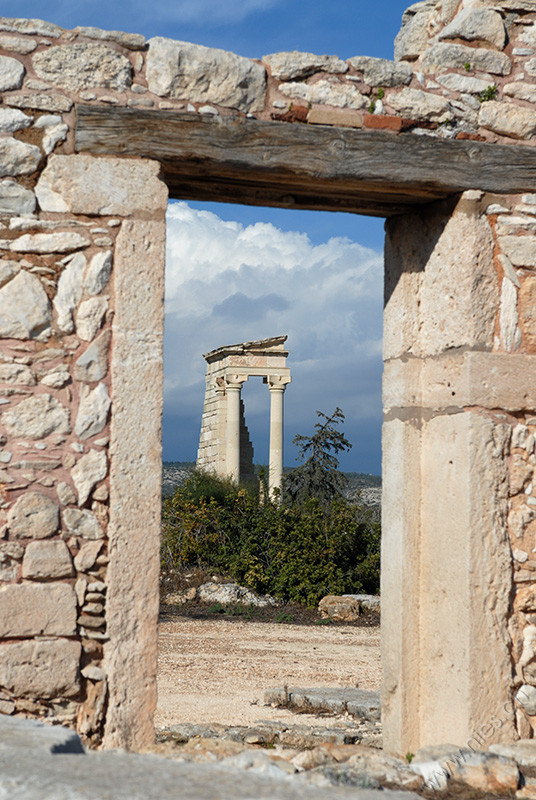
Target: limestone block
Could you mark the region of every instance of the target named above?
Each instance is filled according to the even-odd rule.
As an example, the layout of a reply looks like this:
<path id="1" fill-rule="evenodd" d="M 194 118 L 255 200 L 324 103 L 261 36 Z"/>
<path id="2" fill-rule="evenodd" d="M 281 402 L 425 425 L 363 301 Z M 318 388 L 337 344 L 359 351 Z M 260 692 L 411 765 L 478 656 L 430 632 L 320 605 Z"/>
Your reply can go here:
<path id="1" fill-rule="evenodd" d="M 80 399 L 78 411 L 74 429 L 78 437 L 83 440 L 87 439 L 96 434 L 102 431 L 106 424 L 111 403 L 107 386 L 100 382 L 95 389 L 91 390 L 85 385 L 80 386 Z"/>
<path id="2" fill-rule="evenodd" d="M 7 132 L 11 133 L 31 126 L 33 121 L 32 117 L 17 109 L 0 109 L 0 132 Z M 1 69 L 1 61 L 0 63 L 0 71 Z"/>
<path id="3" fill-rule="evenodd" d="M 63 123 L 46 128 L 42 143 L 42 147 L 46 155 L 52 153 L 58 143 L 65 140 L 69 131 L 69 126 Z"/>
<path id="4" fill-rule="evenodd" d="M 59 45 L 40 51 L 32 56 L 33 67 L 38 77 L 54 86 L 58 86 L 71 91 L 93 88 L 105 88 L 124 91 L 130 87 L 132 80 L 132 67 L 129 59 L 112 47 L 97 43 L 70 43 L 66 46 Z"/>
<path id="5" fill-rule="evenodd" d="M 70 577 L 74 575 L 72 558 L 64 541 L 35 541 L 29 543 L 25 551 L 22 567 L 22 577 L 28 579 L 41 579 Z"/>
<path id="6" fill-rule="evenodd" d="M 73 588 L 67 583 L 29 583 L 4 586 L 0 593 L 0 637 L 7 638 L 43 635 L 72 636 L 76 631 L 76 596 Z"/>
<path id="7" fill-rule="evenodd" d="M 0 214 L 18 215 L 22 216 L 31 215 L 35 211 L 36 205 L 36 200 L 33 191 L 21 186 L 15 182 L 10 180 L 0 181 Z"/>
<path id="8" fill-rule="evenodd" d="M 521 492 L 532 477 L 533 473 L 533 467 L 518 454 L 513 454 L 510 469 L 510 482 L 509 491 L 512 496 Z"/>
<path id="9" fill-rule="evenodd" d="M 441 31 L 438 38 L 442 40 L 447 39 L 462 39 L 468 41 L 481 41 L 486 42 L 500 50 L 504 48 L 506 41 L 506 31 L 501 14 L 488 8 L 465 8 Z"/>
<path id="10" fill-rule="evenodd" d="M 261 61 L 270 68 L 271 76 L 279 80 L 286 81 L 302 79 L 319 72 L 325 72 L 333 74 L 348 72 L 348 65 L 336 56 L 321 56 L 304 52 L 293 51 L 291 52 L 280 52 L 263 56 Z"/>
<path id="11" fill-rule="evenodd" d="M 91 244 L 90 240 L 80 234 L 73 232 L 59 232 L 55 233 L 47 233 L 25 234 L 14 240 L 0 240 L 0 246 L 10 250 L 14 252 L 46 254 L 51 253 L 65 253 L 84 248 Z"/>
<path id="12" fill-rule="evenodd" d="M 357 56 L 349 59 L 349 64 L 353 66 L 357 71 L 362 72 L 364 81 L 371 86 L 392 87 L 411 83 L 413 72 L 410 64 L 403 62 L 399 62 L 391 61 L 386 59 L 363 56 Z"/>
<path id="13" fill-rule="evenodd" d="M 536 131 L 536 117 L 532 109 L 518 106 L 512 103 L 507 103 L 495 101 L 489 101 L 482 103 L 478 120 L 480 126 L 487 128 L 497 133 L 518 138 L 527 138 L 533 135 Z"/>
<path id="14" fill-rule="evenodd" d="M 25 72 L 25 69 L 22 63 L 16 59 L 5 56 L 0 56 L 0 91 L 7 91 L 21 88 Z"/>
<path id="15" fill-rule="evenodd" d="M 53 433 L 70 433 L 71 429 L 69 411 L 57 400 L 48 394 L 41 394 L 24 399 L 17 405 L 11 408 L 2 415 L 2 423 L 9 434 L 13 436 L 37 439 L 42 439 Z"/>
<path id="16" fill-rule="evenodd" d="M 62 513 L 63 522 L 68 531 L 71 535 L 78 536 L 90 540 L 102 539 L 104 536 L 104 532 L 95 515 L 91 511 L 69 508 L 65 508 Z M 70 497 L 68 502 L 73 502 Z"/>
<path id="17" fill-rule="evenodd" d="M 519 316 L 524 345 L 534 352 L 536 348 L 536 277 L 530 276 L 523 281 L 519 294 Z"/>
<path id="18" fill-rule="evenodd" d="M 84 542 L 74 560 L 76 569 L 80 572 L 86 572 L 93 567 L 98 556 L 102 548 L 103 544 L 102 540 Z"/>
<path id="19" fill-rule="evenodd" d="M 94 297 L 84 301 L 80 305 L 76 314 L 76 331 L 79 337 L 86 341 L 92 341 L 95 337 L 103 322 L 108 306 L 108 296 Z"/>
<path id="20" fill-rule="evenodd" d="M 145 37 L 141 34 L 127 33 L 120 31 L 110 31 L 88 26 L 79 26 L 73 29 L 81 35 L 90 38 L 100 40 L 112 41 L 117 43 L 128 49 L 135 50 L 141 50 L 145 49 L 146 43 Z"/>
<path id="21" fill-rule="evenodd" d="M 35 385 L 36 381 L 35 377 L 31 369 L 25 365 L 13 363 L 4 364 L 0 362 L 0 383 L 5 383 L 19 385 Z"/>
<path id="22" fill-rule="evenodd" d="M 64 95 L 59 94 L 52 92 L 44 94 L 35 93 L 31 94 L 14 94 L 4 98 L 4 103 L 9 106 L 20 108 L 26 108 L 51 112 L 66 112 L 70 111 L 74 104 L 70 98 Z"/>
<path id="23" fill-rule="evenodd" d="M 85 269 L 87 265 L 86 257 L 81 253 L 77 253 L 69 262 L 62 272 L 58 281 L 56 294 L 53 301 L 53 304 L 57 314 L 57 324 L 60 329 L 67 333 L 72 333 L 74 329 L 73 314 L 82 296 L 82 282 Z"/>
<path id="24" fill-rule="evenodd" d="M 75 380 L 82 381 L 100 381 L 105 377 L 108 371 L 108 355 L 111 336 L 111 330 L 106 330 L 101 333 L 77 360 L 74 365 L 73 374 Z"/>
<path id="25" fill-rule="evenodd" d="M 52 535 L 56 532 L 59 522 L 58 507 L 54 501 L 47 496 L 36 492 L 27 492 L 20 496 L 8 512 L 7 519 L 8 528 L 12 536 L 19 538 L 43 539 Z"/>
<path id="26" fill-rule="evenodd" d="M 499 242 L 501 249 L 515 267 L 523 267 L 536 268 L 536 236 L 518 236 L 512 235 L 510 236 L 501 236 Z"/>
<path id="27" fill-rule="evenodd" d="M 41 160 L 42 156 L 41 150 L 36 146 L 11 138 L 2 138 L 0 141 L 0 177 L 23 175 L 30 174 L 36 170 Z"/>
<path id="28" fill-rule="evenodd" d="M 68 366 L 64 364 L 60 364 L 50 370 L 42 377 L 40 382 L 45 385 L 52 388 L 61 388 L 70 381 L 70 375 Z"/>
<path id="29" fill-rule="evenodd" d="M 388 102 L 400 115 L 414 119 L 421 120 L 444 121 L 452 115 L 451 107 L 447 99 L 439 96 L 429 94 L 421 90 L 416 89 L 404 88 L 399 93 L 389 96 Z"/>
<path id="30" fill-rule="evenodd" d="M 454 209 L 449 202 L 436 204 L 414 215 L 393 217 L 386 222 L 386 301 L 384 323 L 384 357 L 388 359 L 407 353 L 420 356 L 437 354 L 454 347 L 468 347 L 488 350 L 492 346 L 499 303 L 499 289 L 493 259 L 493 238 L 491 228 L 485 216 L 480 214 L 478 203 L 463 197 Z"/>
<path id="31" fill-rule="evenodd" d="M 281 93 L 293 99 L 301 100 L 305 103 L 331 105 L 337 107 L 359 109 L 368 105 L 370 101 L 358 91 L 356 87 L 350 84 L 344 84 L 337 81 L 321 80 L 312 85 L 294 82 L 283 84 L 278 87 Z"/>
<path id="32" fill-rule="evenodd" d="M 525 710 L 530 716 L 536 715 L 536 687 L 524 683 L 520 688 L 516 694 L 515 699 Z"/>
<path id="33" fill-rule="evenodd" d="M 536 85 L 522 81 L 519 81 L 510 83 L 503 86 L 503 94 L 508 97 L 512 97 L 534 103 L 536 102 Z"/>
<path id="34" fill-rule="evenodd" d="M 36 193 L 42 210 L 46 211 L 129 216 L 139 212 L 148 213 L 158 210 L 167 203 L 167 186 L 159 180 L 160 164 L 146 159 L 132 159 L 107 158 L 83 155 L 52 155 L 36 186 Z"/>
<path id="35" fill-rule="evenodd" d="M 337 621 L 349 622 L 354 621 L 360 616 L 360 605 L 358 601 L 351 597 L 336 596 L 328 595 L 321 599 L 318 609 L 322 617 L 331 619 Z"/>
<path id="36" fill-rule="evenodd" d="M 521 335 L 518 326 L 517 297 L 517 291 L 512 281 L 505 277 L 502 282 L 501 290 L 500 311 L 499 321 L 501 341 L 505 349 L 510 351 L 518 348 L 521 342 Z"/>
<path id="37" fill-rule="evenodd" d="M 64 481 L 60 481 L 57 485 L 56 489 L 59 500 L 62 505 L 70 505 L 76 503 L 76 496 L 72 488 Z"/>
<path id="38" fill-rule="evenodd" d="M 426 2 L 416 3 L 412 4 L 405 12 L 402 19 L 402 27 L 395 39 L 394 52 L 396 61 L 407 60 L 411 61 L 418 57 L 424 51 L 427 46 L 429 37 L 428 28 L 428 24 L 431 20 L 436 4 L 433 0 L 427 0 Z"/>
<path id="39" fill-rule="evenodd" d="M 159 37 L 148 40 L 149 49 L 146 59 L 146 74 L 149 90 L 160 96 L 179 98 L 201 103 L 214 103 L 246 112 L 261 110 L 265 105 L 266 75 L 264 67 L 250 60 L 226 51 Z"/>
<path id="40" fill-rule="evenodd" d="M 3 34 L 0 34 L 0 49 L 14 52 L 25 55 L 36 49 L 37 45 L 37 40 L 26 37 L 16 37 Z"/>
<path id="41" fill-rule="evenodd" d="M 436 81 L 443 86 L 452 91 L 470 94 L 479 94 L 485 91 L 490 86 L 489 81 L 484 80 L 465 75 L 460 75 L 456 73 L 442 75 L 436 76 Z"/>
<path id="42" fill-rule="evenodd" d="M 63 29 L 56 25 L 39 19 L 12 18 L 0 17 L 0 31 L 13 33 L 34 34 L 52 38 L 58 38 L 63 34 Z"/>
<path id="43" fill-rule="evenodd" d="M 83 288 L 86 293 L 92 295 L 97 295 L 101 293 L 107 284 L 110 276 L 112 265 L 112 252 L 108 250 L 97 253 L 91 260 L 84 276 L 84 281 Z"/>
<path id="44" fill-rule="evenodd" d="M 443 42 L 438 42 L 430 47 L 424 54 L 421 67 L 424 74 L 433 74 L 454 68 L 463 68 L 467 62 L 473 70 L 500 75 L 509 75 L 511 70 L 511 61 L 505 53 L 495 51 L 482 48 L 473 48 L 468 46 Z"/>
<path id="45" fill-rule="evenodd" d="M 16 697 L 42 698 L 67 697 L 76 695 L 80 691 L 79 666 L 81 651 L 80 642 L 58 639 L 53 641 L 20 642 L 0 645 L 0 684 Z"/>
<path id="46" fill-rule="evenodd" d="M 78 505 L 83 506 L 96 483 L 105 478 L 108 470 L 106 454 L 104 451 L 97 451 L 92 449 L 86 455 L 82 456 L 73 468 L 71 472 L 72 479 L 78 494 Z"/>

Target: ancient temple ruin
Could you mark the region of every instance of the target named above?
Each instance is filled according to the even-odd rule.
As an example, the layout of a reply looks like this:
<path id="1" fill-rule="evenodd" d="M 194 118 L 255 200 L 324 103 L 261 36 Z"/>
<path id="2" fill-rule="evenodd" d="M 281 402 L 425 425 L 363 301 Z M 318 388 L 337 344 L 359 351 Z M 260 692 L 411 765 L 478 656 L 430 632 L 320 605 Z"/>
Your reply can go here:
<path id="1" fill-rule="evenodd" d="M 357 55 L 347 60 L 307 53 L 274 53 L 257 60 L 179 41 L 80 27 L 70 31 L 40 20 L 0 19 L 0 338 L 0 713 L 38 715 L 73 726 L 93 745 L 139 747 L 153 739 L 159 575 L 163 304 L 167 197 L 370 214 L 387 218 L 385 254 L 382 602 L 384 747 L 402 755 L 432 743 L 466 744 L 476 731 L 482 743 L 535 736 L 536 728 L 536 121 L 536 13 L 533 0 L 423 0 L 406 11 L 392 61 Z M 225 384 L 233 405 L 232 429 L 240 427 L 239 381 Z"/>
<path id="2" fill-rule="evenodd" d="M 197 468 L 207 471 L 213 471 L 236 482 L 251 481 L 255 479 L 253 459 L 253 450 L 245 420 L 244 402 L 241 396 L 242 384 L 251 377 L 260 376 L 268 386 L 270 393 L 269 492 L 273 496 L 275 489 L 280 489 L 283 470 L 283 397 L 286 386 L 291 380 L 290 371 L 286 364 L 288 352 L 285 348 L 286 336 L 280 336 L 221 347 L 203 355 L 207 363 L 205 396 L 197 462 Z"/>

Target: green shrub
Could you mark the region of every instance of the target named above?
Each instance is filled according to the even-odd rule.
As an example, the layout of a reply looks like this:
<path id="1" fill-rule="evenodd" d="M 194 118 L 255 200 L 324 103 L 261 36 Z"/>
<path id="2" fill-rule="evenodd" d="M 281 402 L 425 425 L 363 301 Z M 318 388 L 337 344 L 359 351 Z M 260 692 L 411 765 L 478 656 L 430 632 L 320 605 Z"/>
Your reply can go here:
<path id="1" fill-rule="evenodd" d="M 165 569 L 181 570 L 194 567 L 219 572 L 258 592 L 269 593 L 281 599 L 313 606 L 326 594 L 358 593 L 376 593 L 379 588 L 379 559 L 380 527 L 368 511 L 339 497 L 327 505 L 312 497 L 299 504 L 279 504 L 260 500 L 257 492 L 197 472 L 171 497 L 165 499 L 163 514 L 162 559 Z"/>

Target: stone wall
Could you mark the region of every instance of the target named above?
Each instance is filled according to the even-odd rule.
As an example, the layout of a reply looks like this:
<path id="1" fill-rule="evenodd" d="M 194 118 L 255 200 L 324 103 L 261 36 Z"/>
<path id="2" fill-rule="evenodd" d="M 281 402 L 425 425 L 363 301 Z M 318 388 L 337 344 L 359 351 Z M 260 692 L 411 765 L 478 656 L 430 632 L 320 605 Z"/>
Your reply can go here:
<path id="1" fill-rule="evenodd" d="M 534 146 L 536 129 L 536 11 L 533 0 L 424 0 L 407 10 L 396 44 L 396 62 L 357 56 L 348 60 L 305 53 L 277 53 L 255 60 L 187 43 L 88 28 L 67 31 L 44 21 L 0 18 L 0 498 L 0 712 L 42 716 L 76 727 L 88 743 L 135 747 L 150 741 L 155 692 L 160 470 L 161 350 L 163 304 L 164 218 L 167 196 L 157 161 L 76 154 L 74 134 L 77 106 L 119 106 L 225 117 L 233 114 L 284 123 L 337 126 Z M 402 577 L 394 560 L 386 561 L 386 600 L 393 608 L 400 586 L 424 587 L 424 599 L 435 589 L 421 581 L 418 553 L 433 560 L 434 492 L 420 489 L 444 442 L 467 444 L 459 454 L 466 479 L 483 462 L 482 482 L 470 489 L 445 472 L 436 489 L 447 486 L 465 502 L 455 527 L 468 559 L 441 590 L 457 593 L 457 581 L 483 577 L 476 592 L 464 589 L 474 621 L 484 620 L 500 665 L 493 673 L 492 701 L 506 697 L 508 732 L 531 737 L 536 719 L 536 562 L 532 555 L 536 525 L 534 351 L 535 346 L 536 196 L 490 197 L 477 193 L 464 196 L 449 228 L 456 202 L 401 218 L 412 241 L 403 238 L 399 221 L 390 222 L 390 257 L 403 263 L 388 294 L 386 336 L 387 370 L 404 370 L 385 385 L 403 393 L 386 405 L 407 410 L 390 424 L 385 447 L 391 463 L 400 449 L 386 510 L 388 543 L 395 539 L 401 508 L 420 519 L 406 550 Z M 414 642 L 417 626 L 447 624 L 433 602 L 428 611 L 407 609 L 404 641 L 392 674 L 410 675 L 422 643 Z M 421 689 L 441 658 L 431 651 L 398 705 L 405 720 L 415 699 L 429 716 L 435 700 Z M 486 652 L 486 637 L 480 650 L 451 641 L 464 666 L 460 704 L 470 707 L 480 656 Z M 476 708 L 452 737 L 462 740 L 487 710 Z M 407 408 L 422 407 L 416 423 Z M 416 332 L 425 317 L 427 338 Z M 434 736 L 419 729 L 420 744 Z M 393 750 L 406 740 L 392 736 Z M 386 725 L 396 729 L 395 712 Z"/>

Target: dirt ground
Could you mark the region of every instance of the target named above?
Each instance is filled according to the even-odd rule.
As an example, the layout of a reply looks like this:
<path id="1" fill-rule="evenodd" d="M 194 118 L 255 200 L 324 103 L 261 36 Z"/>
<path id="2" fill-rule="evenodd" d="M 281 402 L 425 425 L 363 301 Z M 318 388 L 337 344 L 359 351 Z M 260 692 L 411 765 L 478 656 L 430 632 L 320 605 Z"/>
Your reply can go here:
<path id="1" fill-rule="evenodd" d="M 347 625 L 287 624 L 215 617 L 208 619 L 182 615 L 178 613 L 166 613 L 159 626 L 158 702 L 155 723 L 157 727 L 185 722 L 251 725 L 258 719 L 318 724 L 319 717 L 295 714 L 280 708 L 271 708 L 263 705 L 263 693 L 266 688 L 285 685 L 291 687 L 356 687 L 367 689 L 379 689 L 381 677 L 379 643 L 379 627 L 356 627 Z M 323 725 L 337 724 L 337 719 L 322 718 Z"/>

